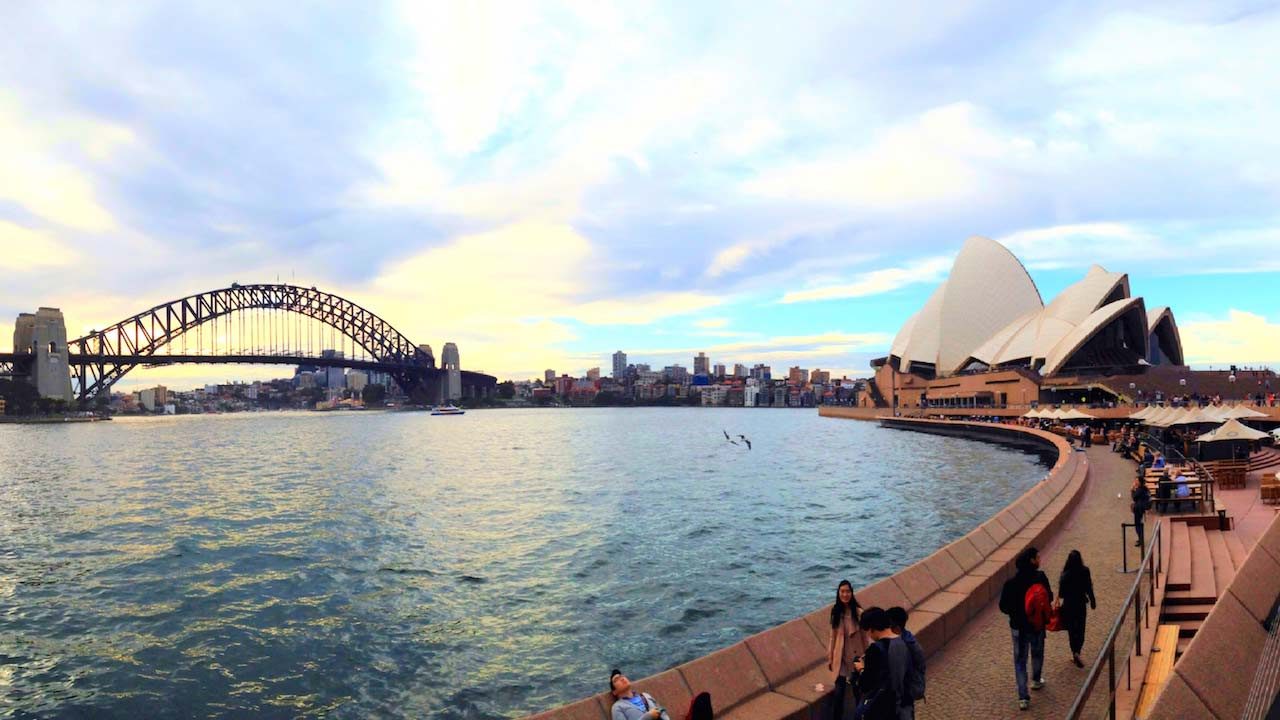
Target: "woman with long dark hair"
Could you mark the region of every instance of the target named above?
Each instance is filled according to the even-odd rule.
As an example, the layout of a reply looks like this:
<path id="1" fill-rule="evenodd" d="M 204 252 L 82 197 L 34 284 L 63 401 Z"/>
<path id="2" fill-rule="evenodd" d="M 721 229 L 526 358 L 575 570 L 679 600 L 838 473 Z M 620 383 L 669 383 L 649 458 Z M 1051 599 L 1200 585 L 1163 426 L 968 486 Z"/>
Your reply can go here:
<path id="1" fill-rule="evenodd" d="M 866 638 L 860 625 L 861 607 L 855 597 L 851 583 L 842 579 L 838 585 L 836 599 L 830 611 L 830 634 L 828 646 L 828 670 L 834 674 L 833 683 L 835 690 L 832 707 L 832 720 L 842 720 L 844 700 L 848 679 L 854 668 L 854 661 L 866 651 Z"/>
<path id="2" fill-rule="evenodd" d="M 1074 665 L 1084 668 L 1080 655 L 1083 646 L 1086 622 L 1086 601 L 1092 610 L 1096 610 L 1096 603 L 1090 570 L 1083 562 L 1081 553 L 1074 548 L 1069 553 L 1059 580 L 1060 621 L 1068 633 L 1070 648 Z"/>

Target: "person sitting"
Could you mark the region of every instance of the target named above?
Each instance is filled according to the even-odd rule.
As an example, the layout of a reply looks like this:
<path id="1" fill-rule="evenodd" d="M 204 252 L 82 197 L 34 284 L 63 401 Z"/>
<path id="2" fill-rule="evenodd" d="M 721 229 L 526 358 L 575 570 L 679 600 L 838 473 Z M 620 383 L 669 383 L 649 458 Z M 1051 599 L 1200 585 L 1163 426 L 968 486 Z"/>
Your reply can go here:
<path id="1" fill-rule="evenodd" d="M 1182 504 L 1181 500 L 1189 498 L 1191 493 L 1188 483 L 1189 479 L 1180 469 L 1177 476 L 1174 479 L 1175 487 L 1173 495 L 1178 499 L 1177 508 L 1180 512 L 1182 509 Z"/>
<path id="2" fill-rule="evenodd" d="M 1164 469 L 1166 466 L 1166 462 L 1165 457 L 1161 454 L 1157 453 L 1154 461 L 1152 465 L 1152 469 Z"/>
<path id="3" fill-rule="evenodd" d="M 1169 501 L 1173 494 L 1173 484 L 1167 470 L 1160 475 L 1156 492 L 1156 505 L 1158 512 L 1164 513 L 1168 511 L 1169 505 Z"/>
<path id="4" fill-rule="evenodd" d="M 611 709 L 611 720 L 672 720 L 666 710 L 648 693 L 638 692 L 633 688 L 630 681 L 620 670 L 615 668 L 611 672 L 609 682 L 611 694 L 615 699 Z"/>

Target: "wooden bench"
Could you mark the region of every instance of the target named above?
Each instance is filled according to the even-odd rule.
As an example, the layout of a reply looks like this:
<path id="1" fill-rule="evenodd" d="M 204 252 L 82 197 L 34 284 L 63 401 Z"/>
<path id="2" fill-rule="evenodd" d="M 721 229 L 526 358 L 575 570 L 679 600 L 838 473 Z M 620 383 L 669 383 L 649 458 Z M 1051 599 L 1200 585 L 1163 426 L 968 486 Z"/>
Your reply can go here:
<path id="1" fill-rule="evenodd" d="M 1179 626 L 1175 624 L 1162 624 L 1158 626 L 1145 673 L 1143 683 L 1134 717 L 1139 720 L 1146 718 L 1159 694 L 1172 674 L 1176 658 Z"/>
<path id="2" fill-rule="evenodd" d="M 1219 460 L 1203 463 L 1206 468 L 1212 475 L 1219 487 L 1230 489 L 1239 489 L 1245 486 L 1248 470 L 1248 460 Z"/>

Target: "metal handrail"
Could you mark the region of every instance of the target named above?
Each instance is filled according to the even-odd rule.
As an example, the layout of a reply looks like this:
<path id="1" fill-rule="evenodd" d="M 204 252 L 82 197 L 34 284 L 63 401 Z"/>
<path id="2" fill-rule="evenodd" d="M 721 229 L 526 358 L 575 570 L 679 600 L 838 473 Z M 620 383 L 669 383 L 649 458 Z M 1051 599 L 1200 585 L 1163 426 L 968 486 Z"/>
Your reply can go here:
<path id="1" fill-rule="evenodd" d="M 1144 570 L 1151 584 L 1151 592 L 1147 604 L 1154 608 L 1156 590 L 1162 570 L 1163 539 L 1161 533 L 1161 521 L 1157 520 L 1153 528 L 1154 542 L 1146 548 L 1143 559 L 1137 570 L 1137 577 L 1111 630 L 1081 689 L 1066 716 L 1066 720 L 1078 720 L 1082 715 L 1102 672 L 1105 659 L 1108 667 L 1110 709 L 1109 718 L 1116 719 L 1116 644 L 1127 618 L 1130 607 L 1134 609 L 1135 654 L 1141 656 L 1142 609 L 1143 603 L 1139 601 Z"/>

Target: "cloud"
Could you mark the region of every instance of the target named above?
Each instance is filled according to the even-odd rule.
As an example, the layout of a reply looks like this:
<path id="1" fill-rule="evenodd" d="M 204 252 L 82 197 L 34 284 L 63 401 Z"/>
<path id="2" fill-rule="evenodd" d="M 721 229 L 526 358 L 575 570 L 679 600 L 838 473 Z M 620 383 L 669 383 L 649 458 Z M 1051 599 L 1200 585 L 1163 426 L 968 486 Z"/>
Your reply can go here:
<path id="1" fill-rule="evenodd" d="M 1183 345 L 1186 362 L 1193 365 L 1262 364 L 1280 367 L 1280 323 L 1270 322 L 1265 316 L 1232 308 L 1225 319 L 1211 319 L 1180 323 L 1179 330 Z"/>
<path id="2" fill-rule="evenodd" d="M 864 297 L 893 291 L 910 285 L 935 282 L 943 278 L 951 266 L 953 259 L 950 255 L 920 259 L 901 267 L 884 268 L 859 274 L 852 282 L 786 293 L 780 301 L 784 304 Z"/>
<path id="3" fill-rule="evenodd" d="M 997 239 L 1029 267 L 1036 269 L 1052 269 L 1085 265 L 1096 263 L 1125 267 L 1160 262 L 1168 257 L 1170 249 L 1158 236 L 1144 229 L 1123 223 L 1113 222 L 1097 222 L 1055 226 L 1017 231 Z"/>
<path id="4" fill-rule="evenodd" d="M 728 327 L 729 319 L 720 317 L 722 318 L 706 318 L 694 322 L 695 327 L 707 329 L 718 329 Z"/>
<path id="5" fill-rule="evenodd" d="M 4 220 L 0 220 L 0 248 L 4 248 L 0 255 L 0 268 L 10 272 L 28 272 L 35 268 L 60 267 L 75 262 L 76 254 L 45 233 L 32 230 Z"/>
<path id="6" fill-rule="evenodd" d="M 83 118 L 60 118 L 48 123 L 33 122 L 10 94 L 0 91 L 0 195 L 0 201 L 12 201 L 43 221 L 82 231 L 99 232 L 112 229 L 116 224 L 114 217 L 100 202 L 91 177 L 82 167 L 110 158 L 119 146 L 133 141 L 127 128 Z"/>

